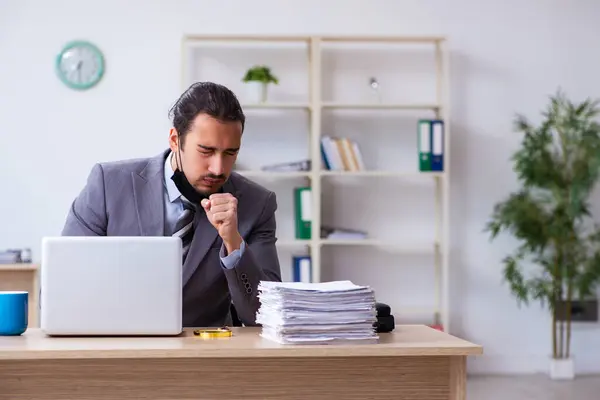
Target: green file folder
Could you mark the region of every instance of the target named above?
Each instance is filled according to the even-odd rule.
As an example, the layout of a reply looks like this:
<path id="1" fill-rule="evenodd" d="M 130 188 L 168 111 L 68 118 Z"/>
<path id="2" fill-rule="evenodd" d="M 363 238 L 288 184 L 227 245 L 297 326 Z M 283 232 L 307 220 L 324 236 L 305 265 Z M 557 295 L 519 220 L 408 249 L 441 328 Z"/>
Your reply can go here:
<path id="1" fill-rule="evenodd" d="M 295 223 L 295 229 L 296 239 L 311 239 L 311 222 L 312 218 L 311 207 L 312 204 L 311 187 L 299 187 L 294 189 Z"/>
<path id="2" fill-rule="evenodd" d="M 431 162 L 432 152 L 431 145 L 431 120 L 419 120 L 418 127 L 418 141 L 419 163 L 419 171 L 432 171 Z"/>

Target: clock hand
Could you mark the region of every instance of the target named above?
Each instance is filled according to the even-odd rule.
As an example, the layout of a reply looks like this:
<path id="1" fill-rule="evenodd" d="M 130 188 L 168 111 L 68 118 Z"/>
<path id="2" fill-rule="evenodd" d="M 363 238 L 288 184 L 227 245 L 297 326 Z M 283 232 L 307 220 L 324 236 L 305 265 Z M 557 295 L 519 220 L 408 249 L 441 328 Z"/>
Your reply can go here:
<path id="1" fill-rule="evenodd" d="M 81 82 L 81 70 L 82 62 L 80 61 L 78 61 L 77 66 L 78 80 L 80 84 Z"/>

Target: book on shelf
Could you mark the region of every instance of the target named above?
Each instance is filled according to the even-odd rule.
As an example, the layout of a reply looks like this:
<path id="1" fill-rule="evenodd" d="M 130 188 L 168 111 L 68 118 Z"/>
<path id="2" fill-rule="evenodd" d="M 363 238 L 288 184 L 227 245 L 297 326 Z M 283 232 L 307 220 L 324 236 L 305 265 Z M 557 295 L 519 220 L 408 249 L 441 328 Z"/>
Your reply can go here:
<path id="1" fill-rule="evenodd" d="M 365 168 L 361 152 L 357 143 L 347 138 L 342 138 L 325 135 L 321 139 L 321 153 L 324 165 L 327 170 L 349 171 L 355 171 L 364 170 Z"/>
<path id="2" fill-rule="evenodd" d="M 349 240 L 358 240 L 367 238 L 367 234 L 365 231 L 357 230 L 342 228 L 338 228 L 326 226 L 322 226 L 320 232 L 321 230 L 321 238 L 326 239 Z"/>
<path id="3" fill-rule="evenodd" d="M 261 167 L 261 171 L 278 172 L 288 172 L 307 171 L 311 170 L 311 160 L 301 160 L 299 161 L 295 161 L 284 163 L 279 163 L 268 165 Z"/>
<path id="4" fill-rule="evenodd" d="M 296 239 L 311 239 L 312 204 L 311 187 L 296 187 L 294 190 L 294 199 L 295 221 L 295 235 Z"/>
<path id="5" fill-rule="evenodd" d="M 444 121 L 437 119 L 422 119 L 418 121 L 418 145 L 419 167 L 419 171 L 425 172 L 430 171 L 444 171 Z"/>
<path id="6" fill-rule="evenodd" d="M 298 282 L 311 283 L 312 279 L 311 257 L 307 255 L 297 255 L 292 257 L 293 265 L 293 281 Z"/>

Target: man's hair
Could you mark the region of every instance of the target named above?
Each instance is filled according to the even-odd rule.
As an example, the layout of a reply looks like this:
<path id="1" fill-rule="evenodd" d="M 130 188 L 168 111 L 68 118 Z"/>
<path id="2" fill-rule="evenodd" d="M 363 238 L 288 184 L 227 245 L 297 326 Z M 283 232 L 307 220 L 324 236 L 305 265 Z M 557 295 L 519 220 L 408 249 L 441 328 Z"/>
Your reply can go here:
<path id="1" fill-rule="evenodd" d="M 221 121 L 228 122 L 233 122 L 237 121 L 241 122 L 243 133 L 245 122 L 245 116 L 238 100 L 234 93 L 225 86 L 211 82 L 196 82 L 189 87 L 179 98 L 170 110 L 169 115 L 172 121 L 173 126 L 177 131 L 183 144 L 184 138 L 196 116 L 203 113 Z"/>

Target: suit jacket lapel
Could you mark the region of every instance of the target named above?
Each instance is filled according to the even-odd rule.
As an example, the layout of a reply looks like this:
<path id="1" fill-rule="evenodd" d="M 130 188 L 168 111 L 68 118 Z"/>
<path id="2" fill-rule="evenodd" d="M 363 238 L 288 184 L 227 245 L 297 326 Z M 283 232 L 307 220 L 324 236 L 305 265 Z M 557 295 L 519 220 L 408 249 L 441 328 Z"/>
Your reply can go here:
<path id="1" fill-rule="evenodd" d="M 132 172 L 132 176 L 137 215 L 141 234 L 143 236 L 164 236 L 164 198 L 163 193 L 164 189 L 163 185 L 164 169 L 163 171 L 166 152 L 149 160 L 145 168 L 140 173 Z"/>
<path id="2" fill-rule="evenodd" d="M 214 243 L 218 236 L 218 232 L 209 221 L 203 208 L 199 205 L 195 218 L 195 230 L 189 252 L 183 267 L 183 274 L 182 279 L 184 287 L 185 286 L 199 266 L 205 256 Z M 230 177 L 223 187 L 223 191 L 234 195 L 238 200 L 238 225 L 239 223 L 239 201 L 241 193 L 237 191 Z"/>

